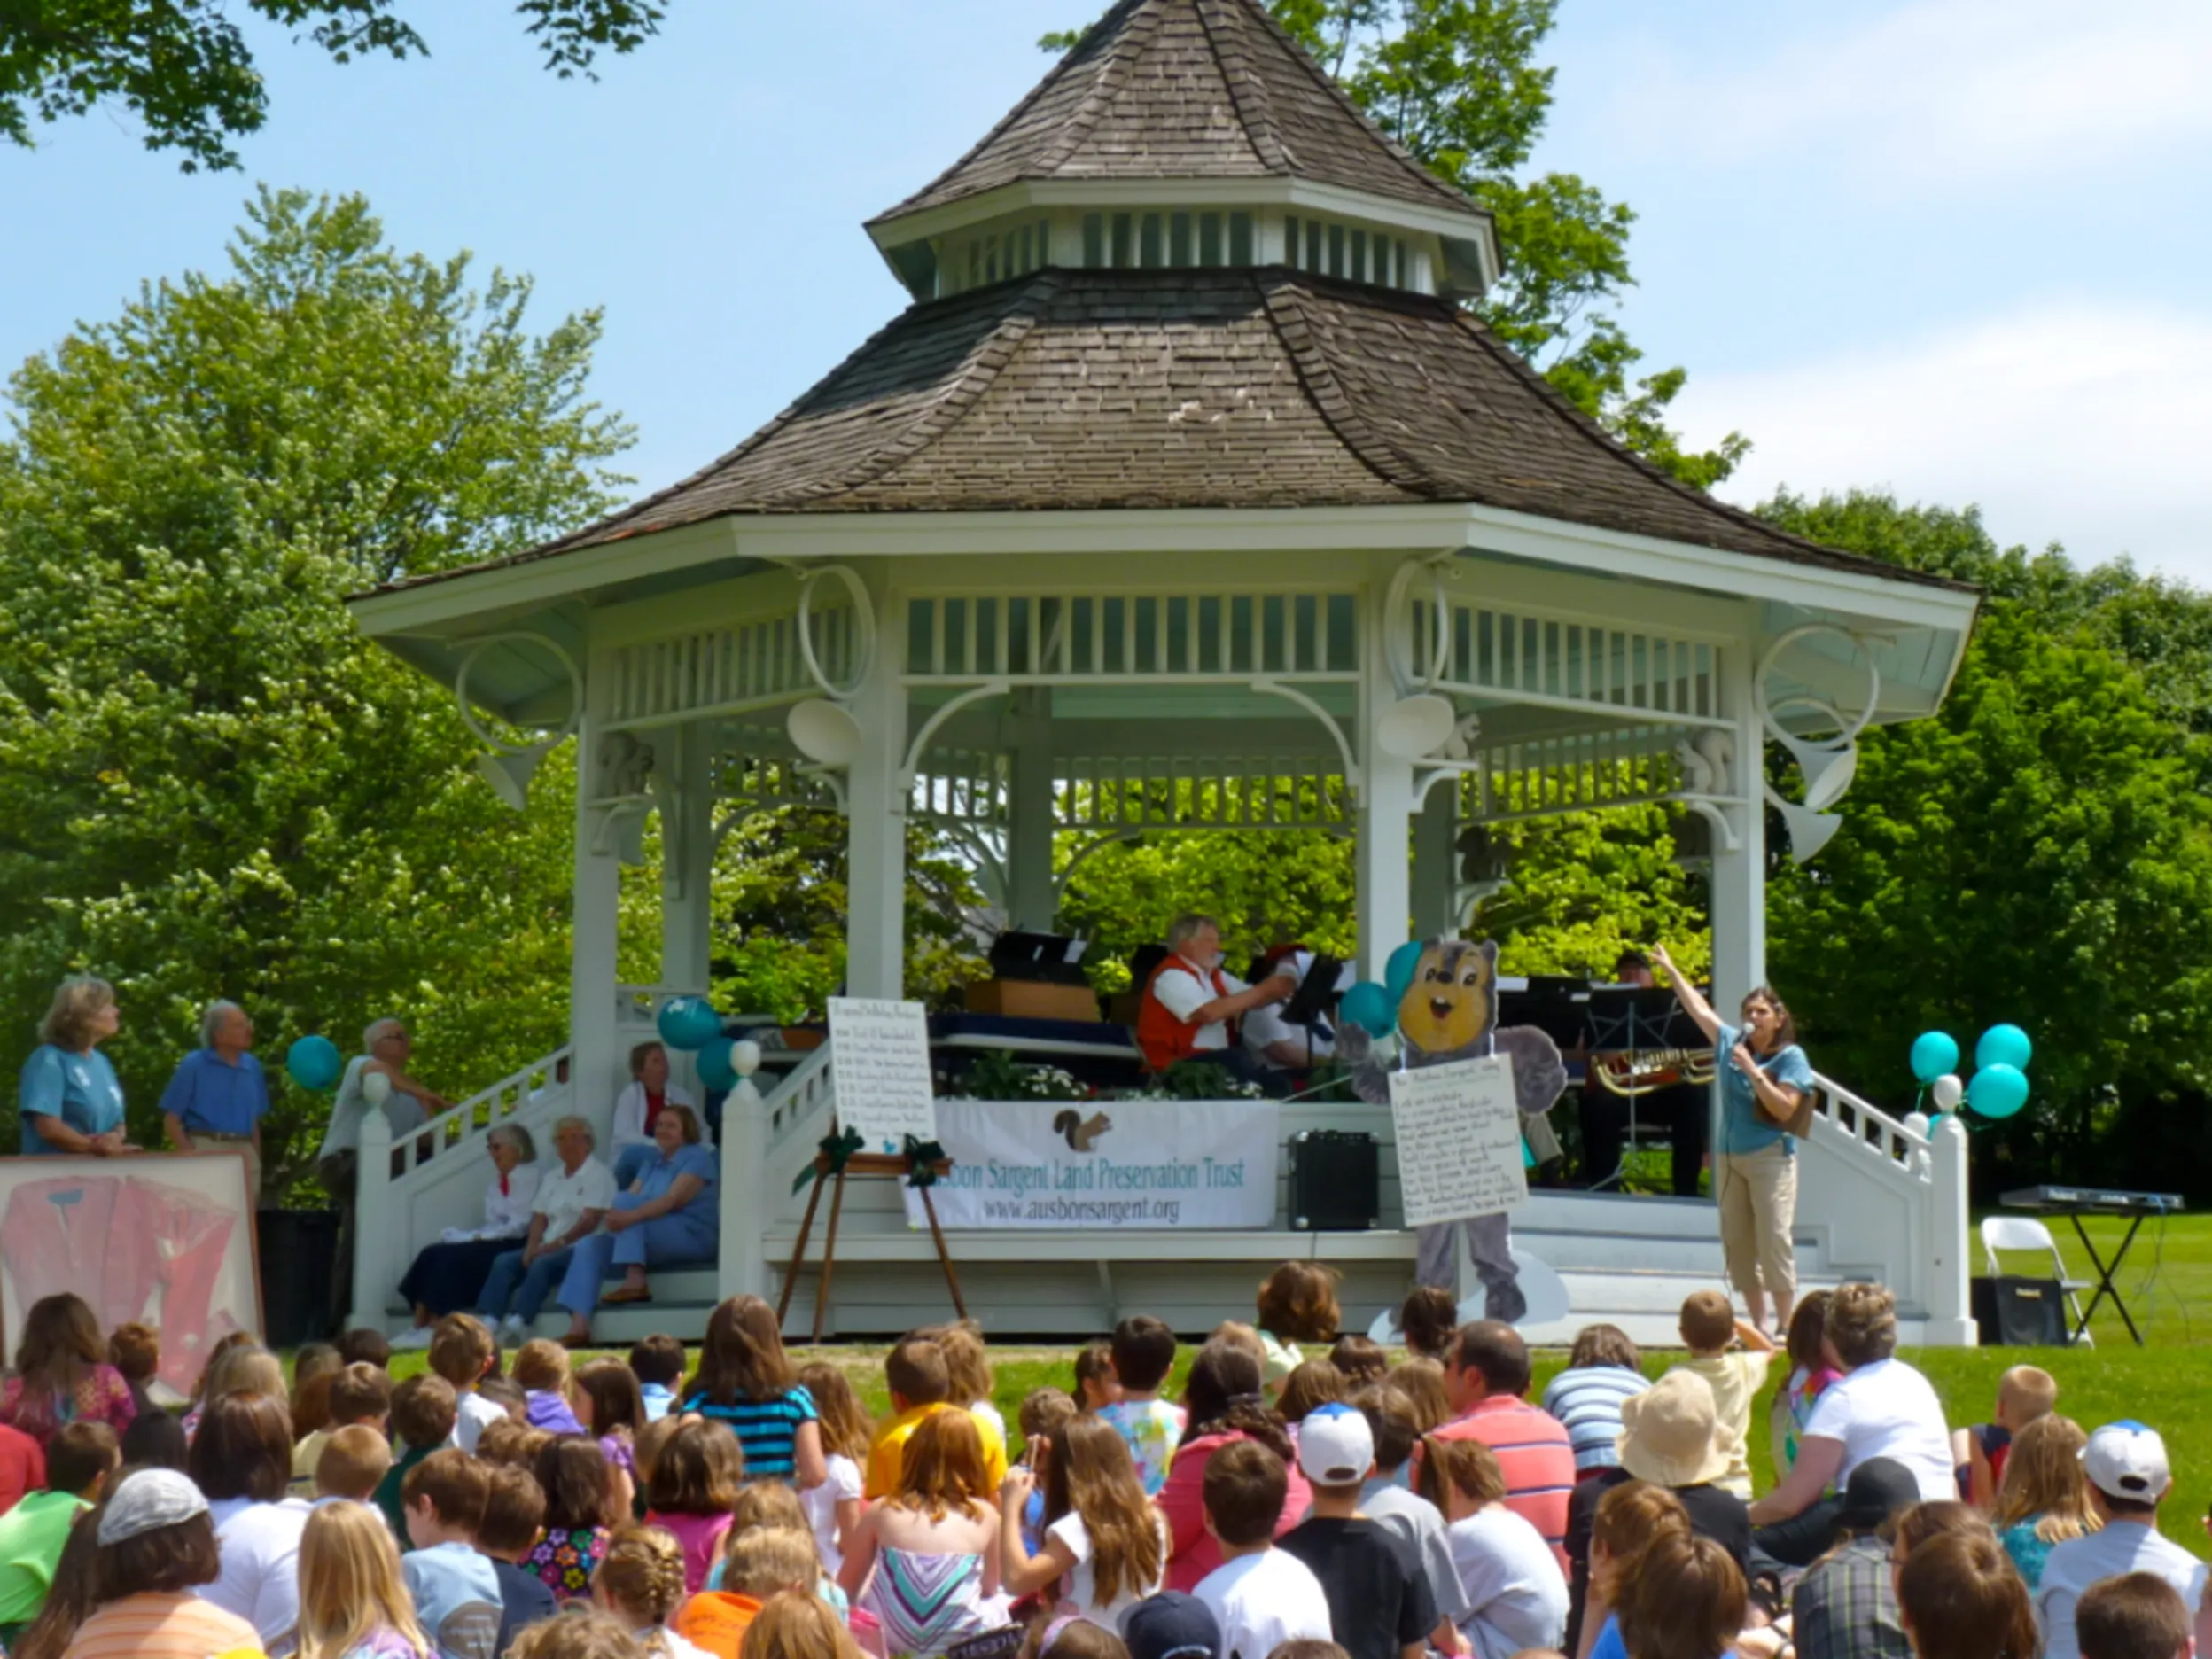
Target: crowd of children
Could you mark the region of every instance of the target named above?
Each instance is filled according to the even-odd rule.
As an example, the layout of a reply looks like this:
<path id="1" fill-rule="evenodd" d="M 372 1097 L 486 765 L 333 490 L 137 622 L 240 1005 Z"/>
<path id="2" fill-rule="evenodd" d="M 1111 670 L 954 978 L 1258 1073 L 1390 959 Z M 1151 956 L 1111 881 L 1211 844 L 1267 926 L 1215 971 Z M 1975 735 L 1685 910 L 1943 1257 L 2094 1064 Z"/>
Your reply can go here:
<path id="1" fill-rule="evenodd" d="M 2156 1530 L 2170 1476 L 2158 1435 L 2131 1421 L 2085 1432 L 2057 1412 L 2058 1383 L 2029 1366 L 2005 1373 L 1990 1423 L 1948 1435 L 1925 1381 L 1895 1356 L 1894 1303 L 1876 1286 L 1848 1285 L 1801 1304 L 1780 1348 L 1710 1291 L 1682 1306 L 1683 1359 L 1655 1381 L 1624 1332 L 1591 1326 L 1536 1405 L 1527 1347 L 1503 1324 L 1453 1325 L 1449 1299 L 1418 1292 L 1401 1312 L 1406 1356 L 1344 1334 L 1328 1270 L 1290 1262 L 1260 1288 L 1255 1323 L 1219 1326 L 1195 1352 L 1179 1400 L 1166 1396 L 1180 1344 L 1163 1320 L 1137 1315 L 1077 1357 L 1068 1388 L 1032 1390 L 1009 1426 L 994 1405 L 989 1351 L 966 1324 L 913 1331 L 882 1363 L 890 1413 L 871 1424 L 845 1369 L 792 1364 L 767 1304 L 739 1296 L 715 1309 L 696 1357 L 666 1336 L 576 1368 L 560 1344 L 528 1341 L 508 1355 L 475 1317 L 450 1314 L 432 1331 L 425 1372 L 393 1384 L 385 1338 L 364 1329 L 299 1352 L 292 1372 L 243 1336 L 219 1344 L 181 1419 L 148 1397 L 159 1335 L 134 1325 L 102 1342 L 82 1303 L 58 1296 L 34 1306 L 0 1405 L 0 1648 L 13 1659 L 2185 1659 L 2203 1600 L 2205 1568 Z M 1768 1421 L 1780 1484 L 1755 1502 L 1746 1449 L 1756 1402 L 1780 1361 Z"/>

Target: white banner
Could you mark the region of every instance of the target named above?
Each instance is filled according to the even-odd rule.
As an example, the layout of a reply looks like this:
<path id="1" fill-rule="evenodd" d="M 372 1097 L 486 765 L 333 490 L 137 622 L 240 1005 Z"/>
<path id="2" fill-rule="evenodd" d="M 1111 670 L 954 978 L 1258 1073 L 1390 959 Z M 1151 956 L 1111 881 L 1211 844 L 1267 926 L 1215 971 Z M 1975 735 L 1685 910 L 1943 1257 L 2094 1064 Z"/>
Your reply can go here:
<path id="1" fill-rule="evenodd" d="M 939 1218 L 947 1228 L 1264 1229 L 1273 1221 L 1281 1141 L 1278 1108 L 1267 1102 L 1114 1102 L 1092 1104 L 944 1100 L 936 1106 L 937 1137 L 954 1164 L 931 1190 Z M 909 1223 L 927 1226 L 917 1192 L 906 1189 Z"/>
<path id="2" fill-rule="evenodd" d="M 1501 1055 L 1391 1072 L 1389 1076 L 1406 1226 L 1415 1227 L 1516 1209 L 1529 1202 L 1511 1059 Z"/>

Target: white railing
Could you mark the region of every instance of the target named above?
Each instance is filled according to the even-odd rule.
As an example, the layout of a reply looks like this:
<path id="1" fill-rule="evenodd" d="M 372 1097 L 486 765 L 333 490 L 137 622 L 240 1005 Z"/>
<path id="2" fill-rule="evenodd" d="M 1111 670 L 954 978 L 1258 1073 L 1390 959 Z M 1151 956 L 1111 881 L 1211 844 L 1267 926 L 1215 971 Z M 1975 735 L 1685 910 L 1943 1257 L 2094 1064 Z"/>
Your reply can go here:
<path id="1" fill-rule="evenodd" d="M 380 1324 L 393 1290 L 417 1251 L 448 1227 L 479 1227 L 491 1166 L 479 1152 L 491 1128 L 513 1123 L 529 1130 L 542 1160 L 553 1157 L 549 1131 L 553 1120 L 572 1110 L 573 1087 L 556 1075 L 562 1062 L 572 1060 L 572 1048 L 566 1045 L 506 1076 L 397 1139 L 382 1109 L 364 1113 L 358 1157 L 352 1306 L 354 1323 Z"/>
<path id="2" fill-rule="evenodd" d="M 1973 1345 L 1974 1328 L 1968 1305 L 1968 1234 L 1966 1133 L 1954 1115 L 1931 1132 L 1923 1118 L 1896 1118 L 1828 1078 L 1816 1076 L 1814 1123 L 1799 1148 L 1798 1223 L 1820 1234 L 1828 1262 L 1839 1271 L 1865 1273 L 1892 1288 L 1904 1313 L 1925 1320 L 1926 1340 L 1933 1345 Z"/>

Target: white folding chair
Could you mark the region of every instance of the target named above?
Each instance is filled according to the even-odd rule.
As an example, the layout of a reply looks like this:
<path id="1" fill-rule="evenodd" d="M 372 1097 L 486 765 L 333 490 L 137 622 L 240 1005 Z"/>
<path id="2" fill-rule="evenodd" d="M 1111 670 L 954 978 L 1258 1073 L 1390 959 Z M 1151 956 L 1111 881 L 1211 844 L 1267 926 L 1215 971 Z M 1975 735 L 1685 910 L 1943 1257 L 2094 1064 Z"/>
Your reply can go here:
<path id="1" fill-rule="evenodd" d="M 2042 1256 L 2048 1262 L 2048 1276 L 2059 1281 L 2064 1292 L 2070 1317 L 2068 1333 L 2082 1326 L 2082 1312 L 2077 1291 L 2091 1287 L 2090 1282 L 2071 1278 L 2051 1229 L 2040 1219 L 2023 1215 L 1990 1215 L 1981 1221 L 1979 1230 L 1988 1273 L 1994 1278 L 2005 1273 L 1999 1253 L 2008 1251 Z M 2077 1339 L 2082 1345 L 2093 1345 L 2093 1339 L 2085 1328 Z"/>

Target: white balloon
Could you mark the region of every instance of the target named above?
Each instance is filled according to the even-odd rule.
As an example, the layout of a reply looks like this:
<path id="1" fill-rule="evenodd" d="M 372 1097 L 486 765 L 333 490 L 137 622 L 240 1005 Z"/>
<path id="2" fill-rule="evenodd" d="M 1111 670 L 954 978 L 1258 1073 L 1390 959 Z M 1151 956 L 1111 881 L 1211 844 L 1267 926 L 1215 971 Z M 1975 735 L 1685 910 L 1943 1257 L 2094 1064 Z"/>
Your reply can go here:
<path id="1" fill-rule="evenodd" d="M 1951 1111 L 1956 1109 L 1965 1095 L 1965 1085 L 1956 1074 L 1946 1074 L 1936 1079 L 1930 1087 L 1930 1093 L 1935 1104 L 1943 1111 Z"/>
<path id="2" fill-rule="evenodd" d="M 362 1093 L 364 1100 L 372 1105 L 380 1106 L 388 1099 L 392 1092 L 391 1079 L 386 1074 L 380 1072 L 369 1072 L 362 1079 Z"/>

